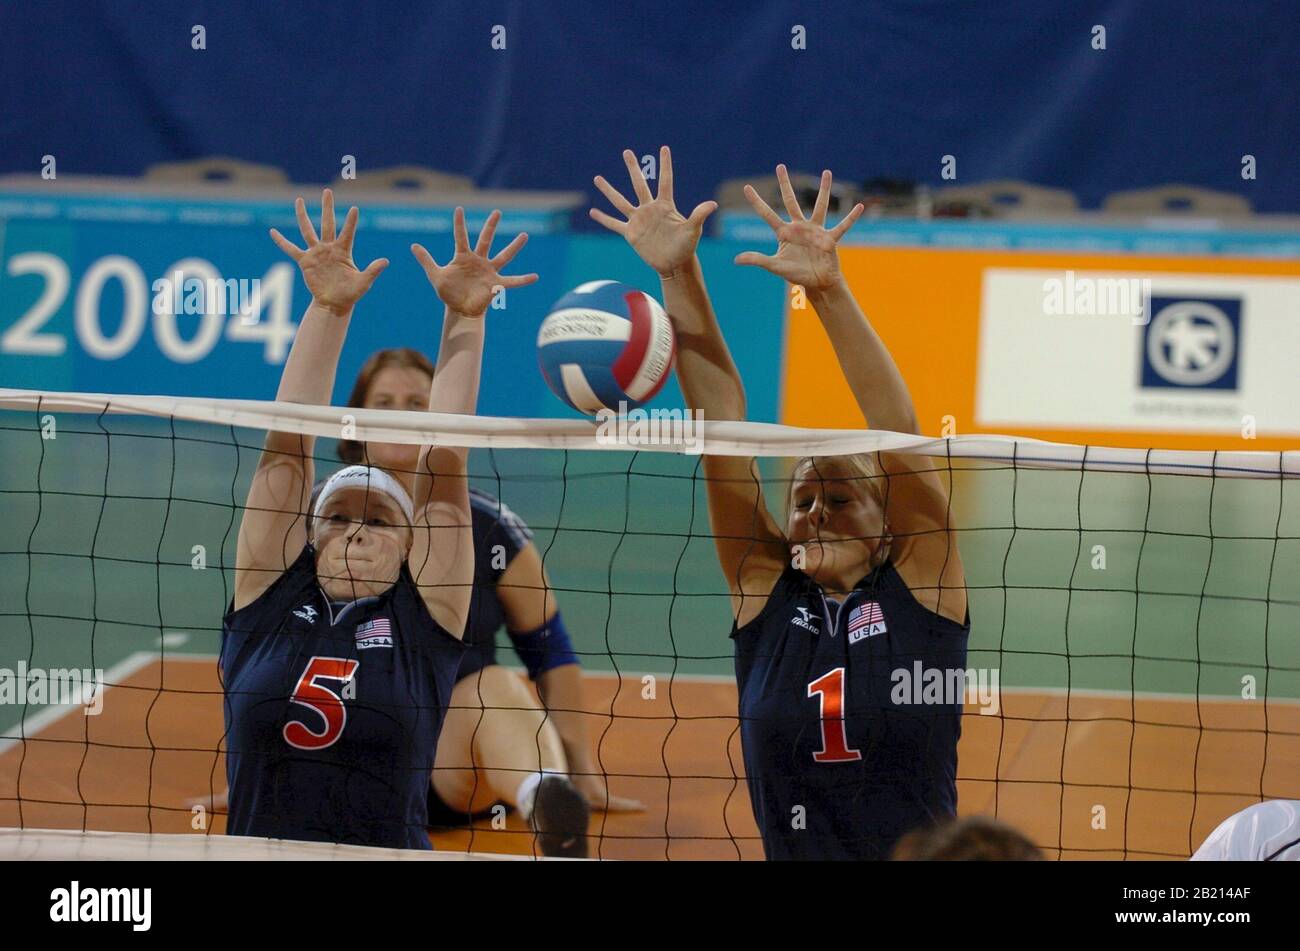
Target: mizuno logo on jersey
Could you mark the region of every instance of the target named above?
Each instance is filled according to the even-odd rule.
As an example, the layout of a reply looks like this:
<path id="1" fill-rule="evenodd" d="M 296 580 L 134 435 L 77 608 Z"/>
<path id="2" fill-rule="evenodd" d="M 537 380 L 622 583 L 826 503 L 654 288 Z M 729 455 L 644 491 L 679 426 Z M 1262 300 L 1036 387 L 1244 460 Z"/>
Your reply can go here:
<path id="1" fill-rule="evenodd" d="M 820 633 L 819 627 L 815 625 L 820 621 L 819 617 L 811 615 L 810 610 L 803 607 L 797 607 L 796 610 L 799 615 L 791 619 L 794 624 L 814 633 Z"/>
<path id="2" fill-rule="evenodd" d="M 310 605 L 304 605 L 293 612 L 295 616 L 299 617 L 311 623 L 315 621 L 318 611 Z"/>
<path id="3" fill-rule="evenodd" d="M 388 618 L 377 618 L 361 625 L 355 630 L 356 649 L 383 647 L 393 648 L 393 641 L 391 624 Z"/>
<path id="4" fill-rule="evenodd" d="M 850 611 L 848 618 L 848 643 L 852 645 L 864 639 L 886 632 L 887 630 L 882 609 L 877 602 L 871 601 L 855 607 Z"/>

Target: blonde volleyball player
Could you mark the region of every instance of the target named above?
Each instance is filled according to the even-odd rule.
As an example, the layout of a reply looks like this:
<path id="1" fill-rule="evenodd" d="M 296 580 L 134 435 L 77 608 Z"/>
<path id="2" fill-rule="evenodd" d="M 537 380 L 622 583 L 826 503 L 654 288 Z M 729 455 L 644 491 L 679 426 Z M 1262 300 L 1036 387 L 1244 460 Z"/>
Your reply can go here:
<path id="1" fill-rule="evenodd" d="M 926 668 L 964 668 L 969 627 L 964 578 L 944 484 L 928 460 L 907 456 L 804 458 L 797 463 L 787 495 L 788 513 L 783 525 L 769 512 L 754 459 L 704 456 L 710 516 L 718 555 L 731 594 L 742 744 L 752 805 L 769 859 L 883 859 L 906 831 L 955 815 L 957 750 L 962 697 L 947 697 L 935 704 L 898 703 L 891 696 L 893 671 Z M 687 219 L 675 209 L 672 155 L 663 148 L 657 194 L 652 194 L 632 151 L 623 155 L 637 200 L 634 204 L 599 175 L 594 183 L 626 220 L 592 209 L 592 218 L 621 235 L 660 276 L 664 302 L 677 334 L 679 380 L 688 404 L 712 421 L 745 418 L 745 390 L 717 323 L 695 251 L 713 202 L 699 204 Z M 839 266 L 836 243 L 863 211 L 859 204 L 835 228 L 826 227 L 832 175 L 824 171 L 811 218 L 804 217 L 783 165 L 776 170 L 789 221 L 782 219 L 749 187 L 746 196 L 779 239 L 776 254 L 740 253 L 735 263 L 759 266 L 804 289 L 833 345 L 838 362 L 867 421 L 879 429 L 916 433 L 918 427 L 908 390 L 890 355 L 851 295 Z M 817 379 L 795 379 L 788 385 L 817 387 Z"/>
<path id="2" fill-rule="evenodd" d="M 465 449 L 419 448 L 410 490 L 378 467 L 350 466 L 328 478 L 311 509 L 314 438 L 270 431 L 250 487 L 239 532 L 233 600 L 224 618 L 220 667 L 224 689 L 230 834 L 426 849 L 427 780 L 465 646 L 461 640 L 470 608 L 474 561 Z M 304 249 L 272 230 L 274 242 L 297 262 L 312 298 L 287 359 L 276 399 L 283 402 L 329 405 L 339 356 L 355 306 L 389 262 L 381 259 L 360 271 L 351 260 L 358 210 L 353 207 L 337 235 L 332 192 L 324 191 L 319 237 L 300 198 L 295 207 Z M 471 415 L 477 402 L 486 306 L 495 287 L 530 284 L 537 275 L 508 277 L 499 273 L 527 239 L 522 234 L 493 259 L 487 257 L 498 216 L 493 213 L 471 252 L 461 209 L 456 209 L 454 259 L 441 269 L 419 245 L 413 248 L 446 306 L 437 373 L 427 399 L 432 410 Z"/>
<path id="3" fill-rule="evenodd" d="M 622 811 L 643 809 L 642 803 L 611 795 L 593 759 L 585 722 L 581 666 L 568 637 L 556 597 L 528 528 L 511 509 L 491 495 L 472 486 L 470 493 L 475 549 L 475 588 L 465 635 L 469 649 L 462 663 L 441 737 L 430 789 L 430 822 L 436 825 L 460 825 L 502 802 L 517 809 L 539 833 L 538 846 L 544 855 L 584 856 L 589 808 Z M 372 354 L 355 379 L 348 406 L 426 411 L 433 366 L 418 350 L 394 348 Z M 406 483 L 414 473 L 418 445 L 340 442 L 341 461 L 379 466 Z M 502 626 L 542 697 L 541 706 L 519 677 L 496 660 L 496 633 Z"/>

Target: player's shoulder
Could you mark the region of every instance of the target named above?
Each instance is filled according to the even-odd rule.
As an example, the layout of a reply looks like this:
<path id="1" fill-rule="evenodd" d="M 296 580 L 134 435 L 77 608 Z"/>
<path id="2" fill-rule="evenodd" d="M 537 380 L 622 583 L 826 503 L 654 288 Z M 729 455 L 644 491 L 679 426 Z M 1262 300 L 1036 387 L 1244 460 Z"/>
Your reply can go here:
<path id="1" fill-rule="evenodd" d="M 748 591 L 768 589 L 759 611 L 741 625 L 734 622 L 730 636 L 734 639 L 747 640 L 739 635 L 771 628 L 775 619 L 777 628 L 784 628 L 791 617 L 806 616 L 806 612 L 797 612 L 797 607 L 810 600 L 818 591 L 817 584 L 802 571 L 788 564 L 780 571 L 747 579 Z M 762 597 L 761 594 L 747 594 L 745 599 Z"/>
<path id="2" fill-rule="evenodd" d="M 472 518 L 476 529 L 485 533 L 493 529 L 499 529 L 508 536 L 517 549 L 524 547 L 532 540 L 533 535 L 526 523 L 505 503 L 495 496 L 477 487 L 471 487 L 469 491 Z"/>
<path id="3" fill-rule="evenodd" d="M 234 620 L 239 622 L 236 626 L 244 626 L 250 618 L 264 619 L 272 622 L 288 612 L 290 602 L 301 596 L 304 591 L 314 590 L 317 584 L 315 550 L 308 541 L 296 558 L 260 592 L 244 605 L 234 608 L 234 598 L 229 605 L 223 619 L 229 626 Z"/>

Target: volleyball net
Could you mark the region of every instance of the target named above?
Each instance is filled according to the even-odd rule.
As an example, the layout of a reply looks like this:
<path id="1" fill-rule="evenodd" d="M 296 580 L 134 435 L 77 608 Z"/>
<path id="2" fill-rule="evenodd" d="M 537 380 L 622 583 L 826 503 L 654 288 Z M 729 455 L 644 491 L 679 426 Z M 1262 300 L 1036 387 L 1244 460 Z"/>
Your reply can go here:
<path id="1" fill-rule="evenodd" d="M 78 848 L 140 850 L 141 834 L 198 841 L 225 830 L 218 801 L 226 786 L 222 686 L 216 663 L 245 497 L 268 430 L 317 435 L 317 475 L 338 467 L 335 440 L 470 447 L 470 482 L 500 499 L 529 526 L 584 671 L 584 719 L 596 768 L 612 795 L 640 800 L 645 811 L 592 813 L 592 858 L 761 858 L 740 749 L 728 594 L 709 527 L 701 453 L 758 457 L 770 509 L 783 512 L 793 459 L 884 452 L 929 458 L 950 488 L 971 617 L 958 770 L 959 810 L 997 816 L 1025 832 L 1050 858 L 1183 858 L 1225 817 L 1263 798 L 1300 798 L 1300 454 L 1109 449 L 978 434 L 941 439 L 868 431 L 810 430 L 754 423 L 676 420 L 652 427 L 601 430 L 586 421 L 500 419 L 243 401 L 0 390 L 0 822 L 5 842 L 38 851 L 73 848 L 63 830 L 88 836 Z M 517 816 L 496 816 L 432 834 L 435 847 L 449 854 L 534 853 L 534 834 Z M 516 663 L 503 635 L 497 659 Z"/>

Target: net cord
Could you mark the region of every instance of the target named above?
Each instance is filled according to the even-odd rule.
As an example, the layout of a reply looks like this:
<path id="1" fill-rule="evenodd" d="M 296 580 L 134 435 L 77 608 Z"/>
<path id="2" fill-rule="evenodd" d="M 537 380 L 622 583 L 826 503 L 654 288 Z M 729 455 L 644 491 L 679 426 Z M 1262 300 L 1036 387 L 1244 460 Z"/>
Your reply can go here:
<path id="1" fill-rule="evenodd" d="M 1014 464 L 1020 467 L 1268 479 L 1300 477 L 1300 449 L 1280 452 L 1114 448 L 1057 443 L 1023 437 L 975 434 L 938 438 L 878 430 L 812 429 L 748 421 L 704 421 L 695 423 L 694 439 L 648 443 L 601 437 L 601 427 L 591 421 L 454 415 L 397 410 L 375 410 L 266 401 L 59 392 L 0 388 L 0 409 L 54 412 L 142 415 L 339 439 L 344 425 L 351 426 L 348 437 L 357 441 L 472 448 L 511 449 L 521 448 L 659 452 L 778 458 L 884 452 Z"/>

